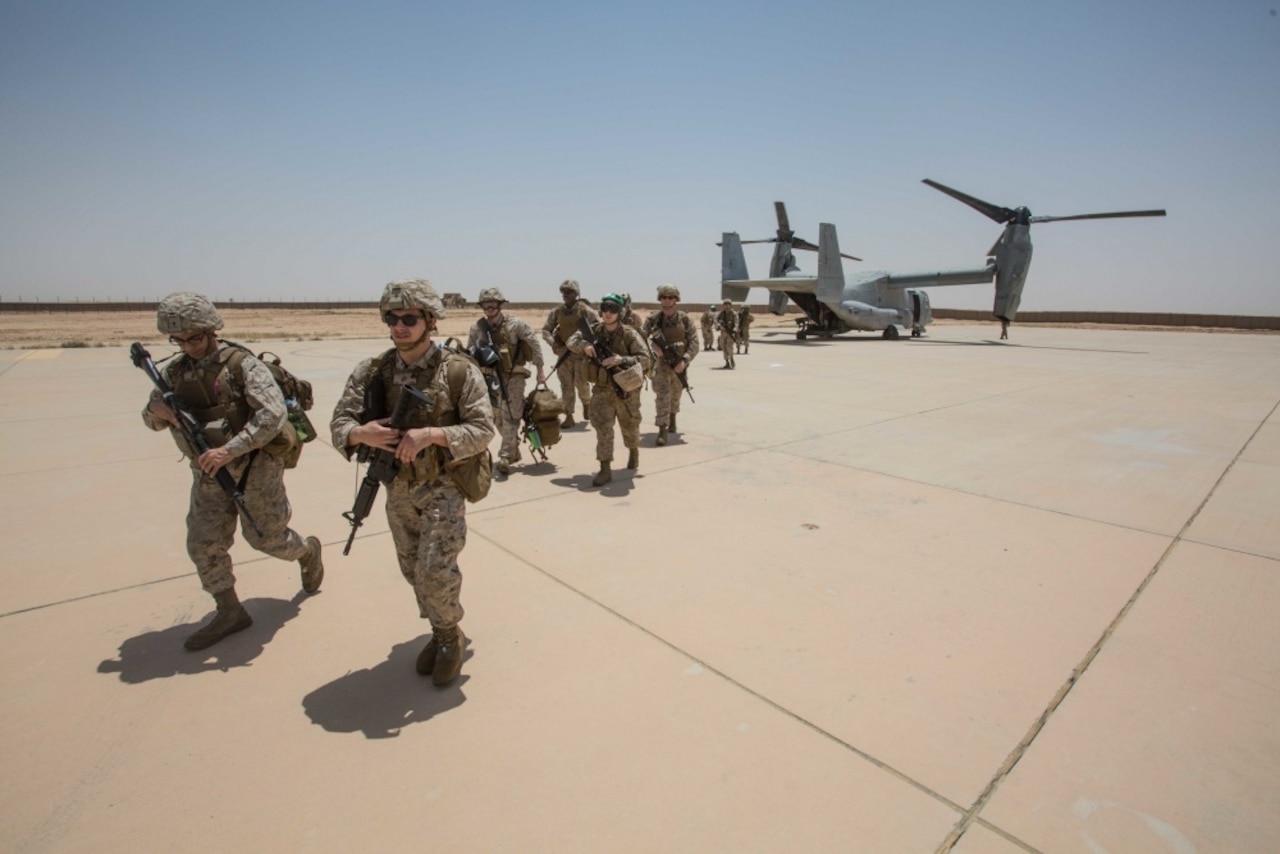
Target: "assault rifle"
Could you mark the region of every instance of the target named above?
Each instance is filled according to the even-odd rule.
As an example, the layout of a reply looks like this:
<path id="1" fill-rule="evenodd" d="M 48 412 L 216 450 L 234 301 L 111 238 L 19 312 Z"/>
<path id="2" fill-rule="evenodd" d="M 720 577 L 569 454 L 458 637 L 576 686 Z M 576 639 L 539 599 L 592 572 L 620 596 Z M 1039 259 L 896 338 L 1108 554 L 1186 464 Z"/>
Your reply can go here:
<path id="1" fill-rule="evenodd" d="M 578 329 L 584 340 L 593 347 L 595 354 L 594 363 L 603 368 L 602 362 L 615 354 L 607 345 L 600 341 L 593 331 L 585 316 L 580 316 L 578 323 Z M 621 399 L 627 398 L 628 393 L 621 388 L 614 375 L 620 368 L 616 366 L 612 368 L 604 368 L 609 375 L 609 381 L 616 395 Z"/>
<path id="2" fill-rule="evenodd" d="M 674 346 L 668 341 L 662 328 L 661 316 L 655 325 L 653 341 L 657 344 L 667 365 L 672 369 L 684 390 L 689 395 L 691 403 L 695 403 L 687 377 L 688 362 L 686 362 L 686 370 L 681 372 L 675 372 L 675 366 L 684 359 L 675 350 Z"/>
<path id="3" fill-rule="evenodd" d="M 351 524 L 351 530 L 342 555 L 348 555 L 359 527 L 370 513 L 380 485 L 392 483 L 398 473 L 401 465 L 393 451 L 361 445 L 357 452 L 357 462 L 369 462 L 369 467 L 358 491 L 352 510 L 342 514 Z M 399 430 L 405 430 L 412 412 L 418 407 L 431 401 L 422 392 L 410 385 L 406 384 L 401 387 L 401 393 L 386 426 Z M 370 420 L 378 420 L 382 409 L 381 401 L 384 385 L 376 377 L 365 390 L 365 416 Z"/>
<path id="4" fill-rule="evenodd" d="M 492 330 L 487 318 L 481 318 L 480 323 L 485 333 L 487 343 L 486 347 L 476 346 L 476 357 L 481 366 L 487 368 L 492 366 L 497 387 L 506 410 L 509 419 L 514 422 L 515 418 L 511 408 L 506 379 L 503 377 L 501 357 L 494 344 Z M 485 358 L 481 359 L 480 354 L 484 354 Z M 486 380 L 491 376 L 486 373 Z"/>
<path id="5" fill-rule="evenodd" d="M 199 456 L 212 448 L 199 421 L 186 403 L 172 389 L 159 371 L 150 354 L 139 342 L 134 342 L 130 349 L 130 356 L 134 365 L 144 371 L 156 387 L 163 401 L 175 415 L 179 430 L 190 448 Z M 237 484 L 225 467 L 217 471 L 215 478 L 222 489 L 234 502 L 244 520 L 260 538 L 263 534 L 247 508 L 242 487 Z"/>

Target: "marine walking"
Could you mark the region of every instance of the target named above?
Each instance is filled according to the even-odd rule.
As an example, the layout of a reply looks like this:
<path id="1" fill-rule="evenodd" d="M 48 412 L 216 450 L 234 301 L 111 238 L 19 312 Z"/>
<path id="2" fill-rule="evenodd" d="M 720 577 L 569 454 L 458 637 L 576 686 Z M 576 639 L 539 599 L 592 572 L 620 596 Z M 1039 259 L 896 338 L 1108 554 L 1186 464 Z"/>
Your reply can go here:
<path id="1" fill-rule="evenodd" d="M 649 315 L 644 324 L 644 336 L 652 343 L 657 354 L 653 377 L 653 386 L 655 394 L 655 423 L 659 431 L 654 443 L 658 446 L 667 445 L 669 434 L 677 431 L 676 416 L 680 410 L 681 397 L 688 387 L 688 368 L 699 351 L 698 331 L 688 313 L 677 309 L 681 293 L 673 284 L 663 284 L 657 290 L 661 309 Z"/>

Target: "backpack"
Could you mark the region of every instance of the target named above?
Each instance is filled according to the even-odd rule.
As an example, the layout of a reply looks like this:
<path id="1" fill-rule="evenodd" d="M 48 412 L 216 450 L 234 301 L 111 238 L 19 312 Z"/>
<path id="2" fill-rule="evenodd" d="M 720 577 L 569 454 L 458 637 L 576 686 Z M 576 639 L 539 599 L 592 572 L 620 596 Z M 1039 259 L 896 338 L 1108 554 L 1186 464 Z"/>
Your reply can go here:
<path id="1" fill-rule="evenodd" d="M 282 366 L 280 357 L 273 353 L 265 351 L 256 356 L 269 370 L 281 391 L 286 403 L 287 419 L 279 434 L 264 447 L 265 451 L 280 459 L 285 468 L 295 468 L 299 459 L 304 445 L 316 439 L 316 430 L 305 413 L 314 403 L 313 392 L 311 383 L 296 376 Z M 243 379 L 242 363 L 246 354 L 253 355 L 251 350 L 235 342 L 222 340 L 231 349 L 225 361 L 228 369 L 235 371 Z"/>

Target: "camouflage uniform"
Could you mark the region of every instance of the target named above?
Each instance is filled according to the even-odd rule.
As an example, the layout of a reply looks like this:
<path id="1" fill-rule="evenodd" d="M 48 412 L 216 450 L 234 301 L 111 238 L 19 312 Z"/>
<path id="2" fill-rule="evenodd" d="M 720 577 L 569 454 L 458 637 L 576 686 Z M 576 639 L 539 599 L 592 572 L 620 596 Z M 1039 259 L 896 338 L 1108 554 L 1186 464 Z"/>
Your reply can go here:
<path id="1" fill-rule="evenodd" d="M 576 331 L 579 317 L 585 317 L 590 325 L 597 323 L 599 318 L 595 311 L 579 298 L 570 309 L 562 304 L 551 311 L 541 331 L 544 339 L 558 359 L 563 351 L 568 340 Z M 566 424 L 572 421 L 576 399 L 575 392 L 582 397 L 584 413 L 588 412 L 592 394 L 587 372 L 588 364 L 584 357 L 572 352 L 560 365 L 557 371 L 566 413 Z M 571 283 L 573 293 L 578 293 L 578 284 L 567 279 L 561 287 L 562 294 Z"/>
<path id="2" fill-rule="evenodd" d="M 468 338 L 468 349 L 475 347 L 479 342 L 489 342 L 487 332 L 491 334 L 494 348 L 503 360 L 497 375 L 505 390 L 505 397 L 500 396 L 496 409 L 495 420 L 501 439 L 499 461 L 514 463 L 520 460 L 520 429 L 527 378 L 531 375 L 527 365 L 530 361 L 540 370 L 544 368 L 543 354 L 535 332 L 526 322 L 518 318 L 503 316 L 499 325 L 489 332 L 487 318 L 481 318 L 471 327 Z"/>
<path id="3" fill-rule="evenodd" d="M 740 310 L 738 316 L 737 343 L 742 354 L 749 354 L 750 332 L 750 325 L 755 322 L 749 306 L 743 305 Z"/>
<path id="4" fill-rule="evenodd" d="M 737 316 L 730 301 L 725 300 L 721 308 L 716 314 L 716 325 L 719 332 L 719 348 L 722 352 L 725 360 L 724 368 L 731 369 L 735 368 L 734 350 L 737 327 Z"/>
<path id="5" fill-rule="evenodd" d="M 704 349 L 710 352 L 715 346 L 715 309 L 709 305 L 700 318 Z"/>
<path id="6" fill-rule="evenodd" d="M 205 433 L 214 447 L 224 447 L 235 458 L 224 468 L 237 484 L 248 467 L 249 471 L 243 490 L 246 509 L 262 532 L 261 537 L 248 525 L 241 526 L 245 539 L 254 549 L 283 560 L 298 561 L 308 552 L 308 545 L 301 536 L 289 527 L 291 512 L 283 480 L 283 463 L 262 448 L 278 435 L 288 417 L 283 395 L 267 367 L 247 352 L 240 363 L 244 377 L 235 377 L 230 367 L 224 371 L 225 358 L 232 349 L 220 340 L 216 351 L 198 361 L 184 355 L 167 363 L 162 370 L 167 383 L 198 414 L 227 409 L 246 403 L 252 414 L 242 428 L 228 438 L 223 417 L 208 425 Z M 170 428 L 179 446 L 191 460 L 192 480 L 187 526 L 187 549 L 205 591 L 213 595 L 234 589 L 235 579 L 229 554 L 239 516 L 236 505 L 213 477 L 204 475 L 177 428 Z M 156 432 L 171 426 L 151 412 L 148 402 L 142 413 L 143 423 Z"/>
<path id="7" fill-rule="evenodd" d="M 641 416 L 639 390 L 631 392 L 621 398 L 609 380 L 609 373 L 581 355 L 594 387 L 593 403 L 590 409 L 590 422 L 597 435 L 596 459 L 604 464 L 613 460 L 614 433 L 613 426 L 615 418 L 621 430 L 624 447 L 633 451 L 639 448 Z M 600 343 L 624 359 L 624 365 L 639 362 L 642 368 L 647 369 L 650 357 L 648 349 L 640 334 L 630 327 L 619 323 L 612 334 L 605 329 L 603 321 L 592 324 L 593 331 Z M 587 343 L 578 331 L 570 338 L 568 345 L 573 352 L 581 354 Z"/>
<path id="8" fill-rule="evenodd" d="M 697 329 L 687 312 L 677 310 L 669 319 L 661 309 L 647 317 L 644 329 L 646 339 L 653 339 L 660 328 L 667 342 L 685 362 L 685 375 L 687 380 L 689 367 L 699 350 Z M 655 423 L 662 431 L 661 435 L 665 439 L 665 428 L 674 428 L 674 415 L 680 411 L 681 400 L 684 389 L 675 371 L 668 365 L 658 341 L 654 340 L 655 362 L 653 385 L 656 397 L 655 406 L 656 412 Z"/>
<path id="9" fill-rule="evenodd" d="M 441 448 L 430 446 L 409 465 L 403 465 L 386 492 L 386 512 L 402 574 L 414 590 L 421 617 L 429 619 L 435 630 L 455 628 L 464 612 L 459 600 L 462 575 L 457 560 L 466 540 L 465 499 L 451 478 L 440 469 Z M 456 459 L 484 452 L 495 434 L 493 416 L 483 376 L 476 366 L 466 362 L 466 376 L 456 404 L 452 401 L 447 366 L 440 363 L 459 358 L 434 345 L 411 365 L 406 365 L 395 350 L 361 362 L 352 373 L 335 408 L 331 426 L 333 444 L 350 459 L 357 447 L 346 444 L 351 430 L 364 422 L 364 390 L 380 370 L 387 393 L 384 411 L 391 412 L 403 384 L 411 384 L 435 400 L 434 408 L 423 406 L 410 422 L 411 427 L 441 426 L 447 436 L 449 453 Z"/>

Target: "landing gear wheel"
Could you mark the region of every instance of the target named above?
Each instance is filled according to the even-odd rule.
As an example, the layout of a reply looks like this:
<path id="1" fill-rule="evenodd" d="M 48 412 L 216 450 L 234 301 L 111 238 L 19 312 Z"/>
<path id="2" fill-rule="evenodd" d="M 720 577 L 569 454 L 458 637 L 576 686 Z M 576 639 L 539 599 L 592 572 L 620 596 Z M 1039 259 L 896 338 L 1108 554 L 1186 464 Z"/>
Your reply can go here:
<path id="1" fill-rule="evenodd" d="M 889 340 L 895 340 L 899 338 L 899 333 L 897 327 L 893 325 L 889 325 L 884 329 L 883 338 Z"/>
<path id="2" fill-rule="evenodd" d="M 796 332 L 796 339 L 802 341 L 806 340 L 807 336 L 807 330 L 801 329 Z"/>

